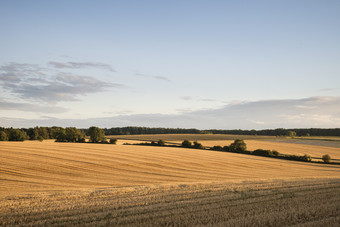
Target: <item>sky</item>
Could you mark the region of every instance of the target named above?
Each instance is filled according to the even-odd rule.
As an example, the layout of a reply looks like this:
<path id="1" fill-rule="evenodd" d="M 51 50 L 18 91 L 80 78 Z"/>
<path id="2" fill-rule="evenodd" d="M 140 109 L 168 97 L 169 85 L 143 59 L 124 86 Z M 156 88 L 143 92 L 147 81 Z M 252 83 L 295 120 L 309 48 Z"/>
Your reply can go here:
<path id="1" fill-rule="evenodd" d="M 0 0 L 0 127 L 68 126 L 85 128 L 93 125 L 105 128 L 131 126 L 212 129 L 308 128 L 312 127 L 327 128 L 340 127 L 340 0 L 235 1 L 215 0 L 167 0 L 163 1 L 113 0 L 60 0 L 56 1 L 36 0 Z"/>

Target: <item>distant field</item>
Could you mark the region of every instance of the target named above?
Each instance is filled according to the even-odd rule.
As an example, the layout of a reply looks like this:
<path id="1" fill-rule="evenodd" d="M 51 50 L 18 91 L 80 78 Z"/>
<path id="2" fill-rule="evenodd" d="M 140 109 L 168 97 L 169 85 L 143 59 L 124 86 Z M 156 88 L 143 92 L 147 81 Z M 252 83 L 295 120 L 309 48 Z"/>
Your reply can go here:
<path id="1" fill-rule="evenodd" d="M 116 138 L 120 138 L 120 143 L 139 143 L 142 141 L 156 141 L 161 139 L 170 143 L 168 144 L 180 144 L 185 139 L 202 143 L 205 147 L 211 147 L 217 145 L 223 146 L 231 144 L 235 139 L 244 139 L 247 145 L 248 150 L 265 149 L 276 150 L 283 154 L 294 155 L 303 155 L 307 154 L 312 156 L 317 161 L 321 161 L 321 157 L 326 154 L 329 154 L 335 162 L 340 162 L 340 137 L 301 137 L 291 138 L 264 136 L 241 136 L 237 135 L 201 134 L 161 134 L 159 135 L 136 135 L 114 136 Z"/>
<path id="2" fill-rule="evenodd" d="M 120 140 L 117 145 L 105 144 L 57 143 L 50 141 L 0 142 L 0 225 L 84 225 L 184 225 L 239 226 L 254 223 L 261 225 L 274 225 L 278 223 L 295 224 L 303 223 L 332 225 L 339 222 L 339 201 L 340 179 L 340 166 L 290 161 L 231 153 L 179 148 L 121 145 L 128 140 Z M 217 142 L 211 139 L 203 142 Z M 266 141 L 254 140 L 260 143 Z M 279 143 L 283 145 L 298 145 Z"/>
<path id="3" fill-rule="evenodd" d="M 276 150 L 283 154 L 299 155 L 303 155 L 308 154 L 315 158 L 315 160 L 320 161 L 322 156 L 322 155 L 329 154 L 334 160 L 332 161 L 340 162 L 340 148 L 330 147 L 325 146 L 313 145 L 298 144 L 286 142 L 276 142 L 264 140 L 244 140 L 247 145 L 247 149 L 252 151 L 258 149 L 263 149 Z M 204 141 L 200 141 L 204 146 L 211 147 L 215 145 L 225 146 L 226 145 L 230 145 L 234 140 L 214 140 Z M 180 141 L 171 141 L 174 143 L 180 143 Z"/>

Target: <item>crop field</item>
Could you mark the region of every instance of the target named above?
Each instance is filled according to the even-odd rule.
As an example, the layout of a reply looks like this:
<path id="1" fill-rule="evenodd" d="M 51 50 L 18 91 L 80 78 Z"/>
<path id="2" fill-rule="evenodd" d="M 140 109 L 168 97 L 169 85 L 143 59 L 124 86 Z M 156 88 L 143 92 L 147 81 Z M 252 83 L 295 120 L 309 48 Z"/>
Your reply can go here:
<path id="1" fill-rule="evenodd" d="M 283 180 L 254 182 L 250 181 L 219 183 L 174 184 L 112 188 L 66 192 L 45 192 L 15 196 L 1 197 L 0 218 L 0 225 L 7 226 L 136 226 L 285 226 L 289 225 L 308 226 L 338 226 L 340 222 L 340 212 L 339 208 L 340 200 L 340 181 L 334 179 L 320 180 L 299 180 L 281 181 Z"/>
<path id="2" fill-rule="evenodd" d="M 50 141 L 0 142 L 0 225 L 29 225 L 96 225 L 103 226 L 125 225 L 129 226 L 138 225 L 150 226 L 159 225 L 176 225 L 189 226 L 196 225 L 227 226 L 272 225 L 276 223 L 297 224 L 303 223 L 308 226 L 324 224 L 331 226 L 339 222 L 340 166 L 290 161 L 231 153 L 179 148 L 122 145 L 127 141 L 119 140 L 117 145 L 80 143 L 57 143 Z M 209 142 L 222 141 L 218 139 Z M 281 143 L 285 145 L 298 145 Z"/>
<path id="3" fill-rule="evenodd" d="M 171 135 L 140 135 L 118 136 L 114 136 L 122 139 L 121 143 L 127 142 L 128 143 L 139 143 L 142 141 L 156 141 L 161 139 L 172 144 L 180 144 L 185 139 L 198 142 L 207 147 L 218 145 L 222 146 L 229 145 L 236 139 L 244 139 L 247 145 L 247 149 L 252 151 L 258 149 L 263 149 L 276 150 L 282 154 L 293 155 L 312 155 L 313 160 L 320 161 L 322 156 L 326 154 L 330 155 L 334 162 L 340 162 L 340 137 L 324 137 L 280 138 L 269 136 L 250 136 L 234 135 L 190 134 L 173 134 Z"/>
<path id="4" fill-rule="evenodd" d="M 322 155 L 328 154 L 335 160 L 338 162 L 340 161 L 340 148 L 324 146 L 314 145 L 298 144 L 286 142 L 281 142 L 262 140 L 244 140 L 247 145 L 247 149 L 252 151 L 258 149 L 263 149 L 276 150 L 282 154 L 297 155 L 303 155 L 305 154 L 310 155 L 313 157 L 321 159 Z M 200 141 L 204 146 L 211 147 L 215 145 L 222 145 L 220 146 L 230 145 L 234 140 L 210 140 L 204 141 Z M 180 141 L 171 141 L 175 143 L 180 143 Z"/>

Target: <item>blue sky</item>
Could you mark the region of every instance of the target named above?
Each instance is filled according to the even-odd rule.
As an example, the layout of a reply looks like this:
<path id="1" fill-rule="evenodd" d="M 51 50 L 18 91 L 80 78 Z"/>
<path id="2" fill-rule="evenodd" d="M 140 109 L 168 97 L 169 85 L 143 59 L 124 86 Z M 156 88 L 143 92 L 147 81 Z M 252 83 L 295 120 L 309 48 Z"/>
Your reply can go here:
<path id="1" fill-rule="evenodd" d="M 285 127 L 340 127 L 340 1 L 205 1 L 201 0 L 171 1 L 23 1 L 14 0 L 10 1 L 0 0 L 0 115 L 0 126 L 27 127 L 38 125 L 52 125 L 86 127 L 97 125 L 101 127 L 132 126 L 215 128 L 235 128 L 254 129 Z"/>

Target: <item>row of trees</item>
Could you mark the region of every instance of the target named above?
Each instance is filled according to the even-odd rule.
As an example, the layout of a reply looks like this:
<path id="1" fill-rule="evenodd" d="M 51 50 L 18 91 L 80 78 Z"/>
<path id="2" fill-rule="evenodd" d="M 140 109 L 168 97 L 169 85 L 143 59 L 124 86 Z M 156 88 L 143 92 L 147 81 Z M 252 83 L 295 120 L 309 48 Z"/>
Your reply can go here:
<path id="1" fill-rule="evenodd" d="M 18 129 L 8 128 L 10 129 L 2 130 L 0 132 L 0 141 L 23 141 L 29 138 L 26 132 L 22 130 Z"/>
<path id="2" fill-rule="evenodd" d="M 93 126 L 86 130 L 78 129 L 74 127 L 68 127 L 64 128 L 60 127 L 37 127 L 25 129 L 4 128 L 0 128 L 0 141 L 14 141 L 35 140 L 54 139 L 58 142 L 86 142 L 86 135 L 85 131 L 89 134 L 87 134 L 90 138 L 90 142 L 97 143 L 111 143 L 115 144 L 117 140 L 112 138 L 111 138 L 109 142 L 106 139 L 104 130 L 94 126 Z"/>
<path id="3" fill-rule="evenodd" d="M 116 127 L 111 129 L 104 128 L 103 130 L 105 135 L 121 135 L 154 134 L 221 134 L 244 135 L 254 135 L 277 136 L 288 136 L 292 137 L 297 136 L 340 136 L 340 128 L 326 129 L 315 128 L 303 129 L 288 129 L 280 128 L 276 129 L 254 130 L 218 130 L 214 129 L 208 130 L 188 129 L 178 128 L 160 128 L 138 127 Z M 27 139 L 35 140 L 48 139 L 56 139 L 56 133 L 63 128 L 54 126 L 52 127 L 42 127 L 26 128 L 18 129 L 25 132 L 27 136 Z M 14 128 L 0 128 L 0 132 L 5 132 L 9 138 L 9 130 Z M 90 127 L 89 129 L 80 129 L 85 132 L 85 134 L 89 136 Z"/>
<path id="4" fill-rule="evenodd" d="M 56 136 L 56 142 L 79 142 L 83 143 L 86 142 L 85 138 L 86 134 L 85 134 L 84 130 L 80 130 L 73 127 L 69 127 L 64 129 L 62 128 L 57 131 Z M 117 140 L 118 139 L 111 138 L 108 143 L 106 136 L 105 138 L 105 135 L 104 130 L 94 126 L 91 126 L 87 131 L 90 138 L 89 142 L 96 143 L 107 143 L 116 144 Z"/>
<path id="5" fill-rule="evenodd" d="M 340 128 L 324 129 L 318 128 L 296 129 L 288 129 L 280 128 L 276 129 L 254 130 L 240 130 L 242 129 L 234 130 L 218 130 L 214 129 L 208 130 L 188 129 L 178 128 L 160 128 L 138 127 L 117 127 L 109 129 L 104 128 L 105 134 L 108 135 L 122 135 L 153 134 L 221 134 L 244 135 L 254 135 L 277 136 L 291 136 L 289 137 L 298 136 L 340 136 Z"/>

